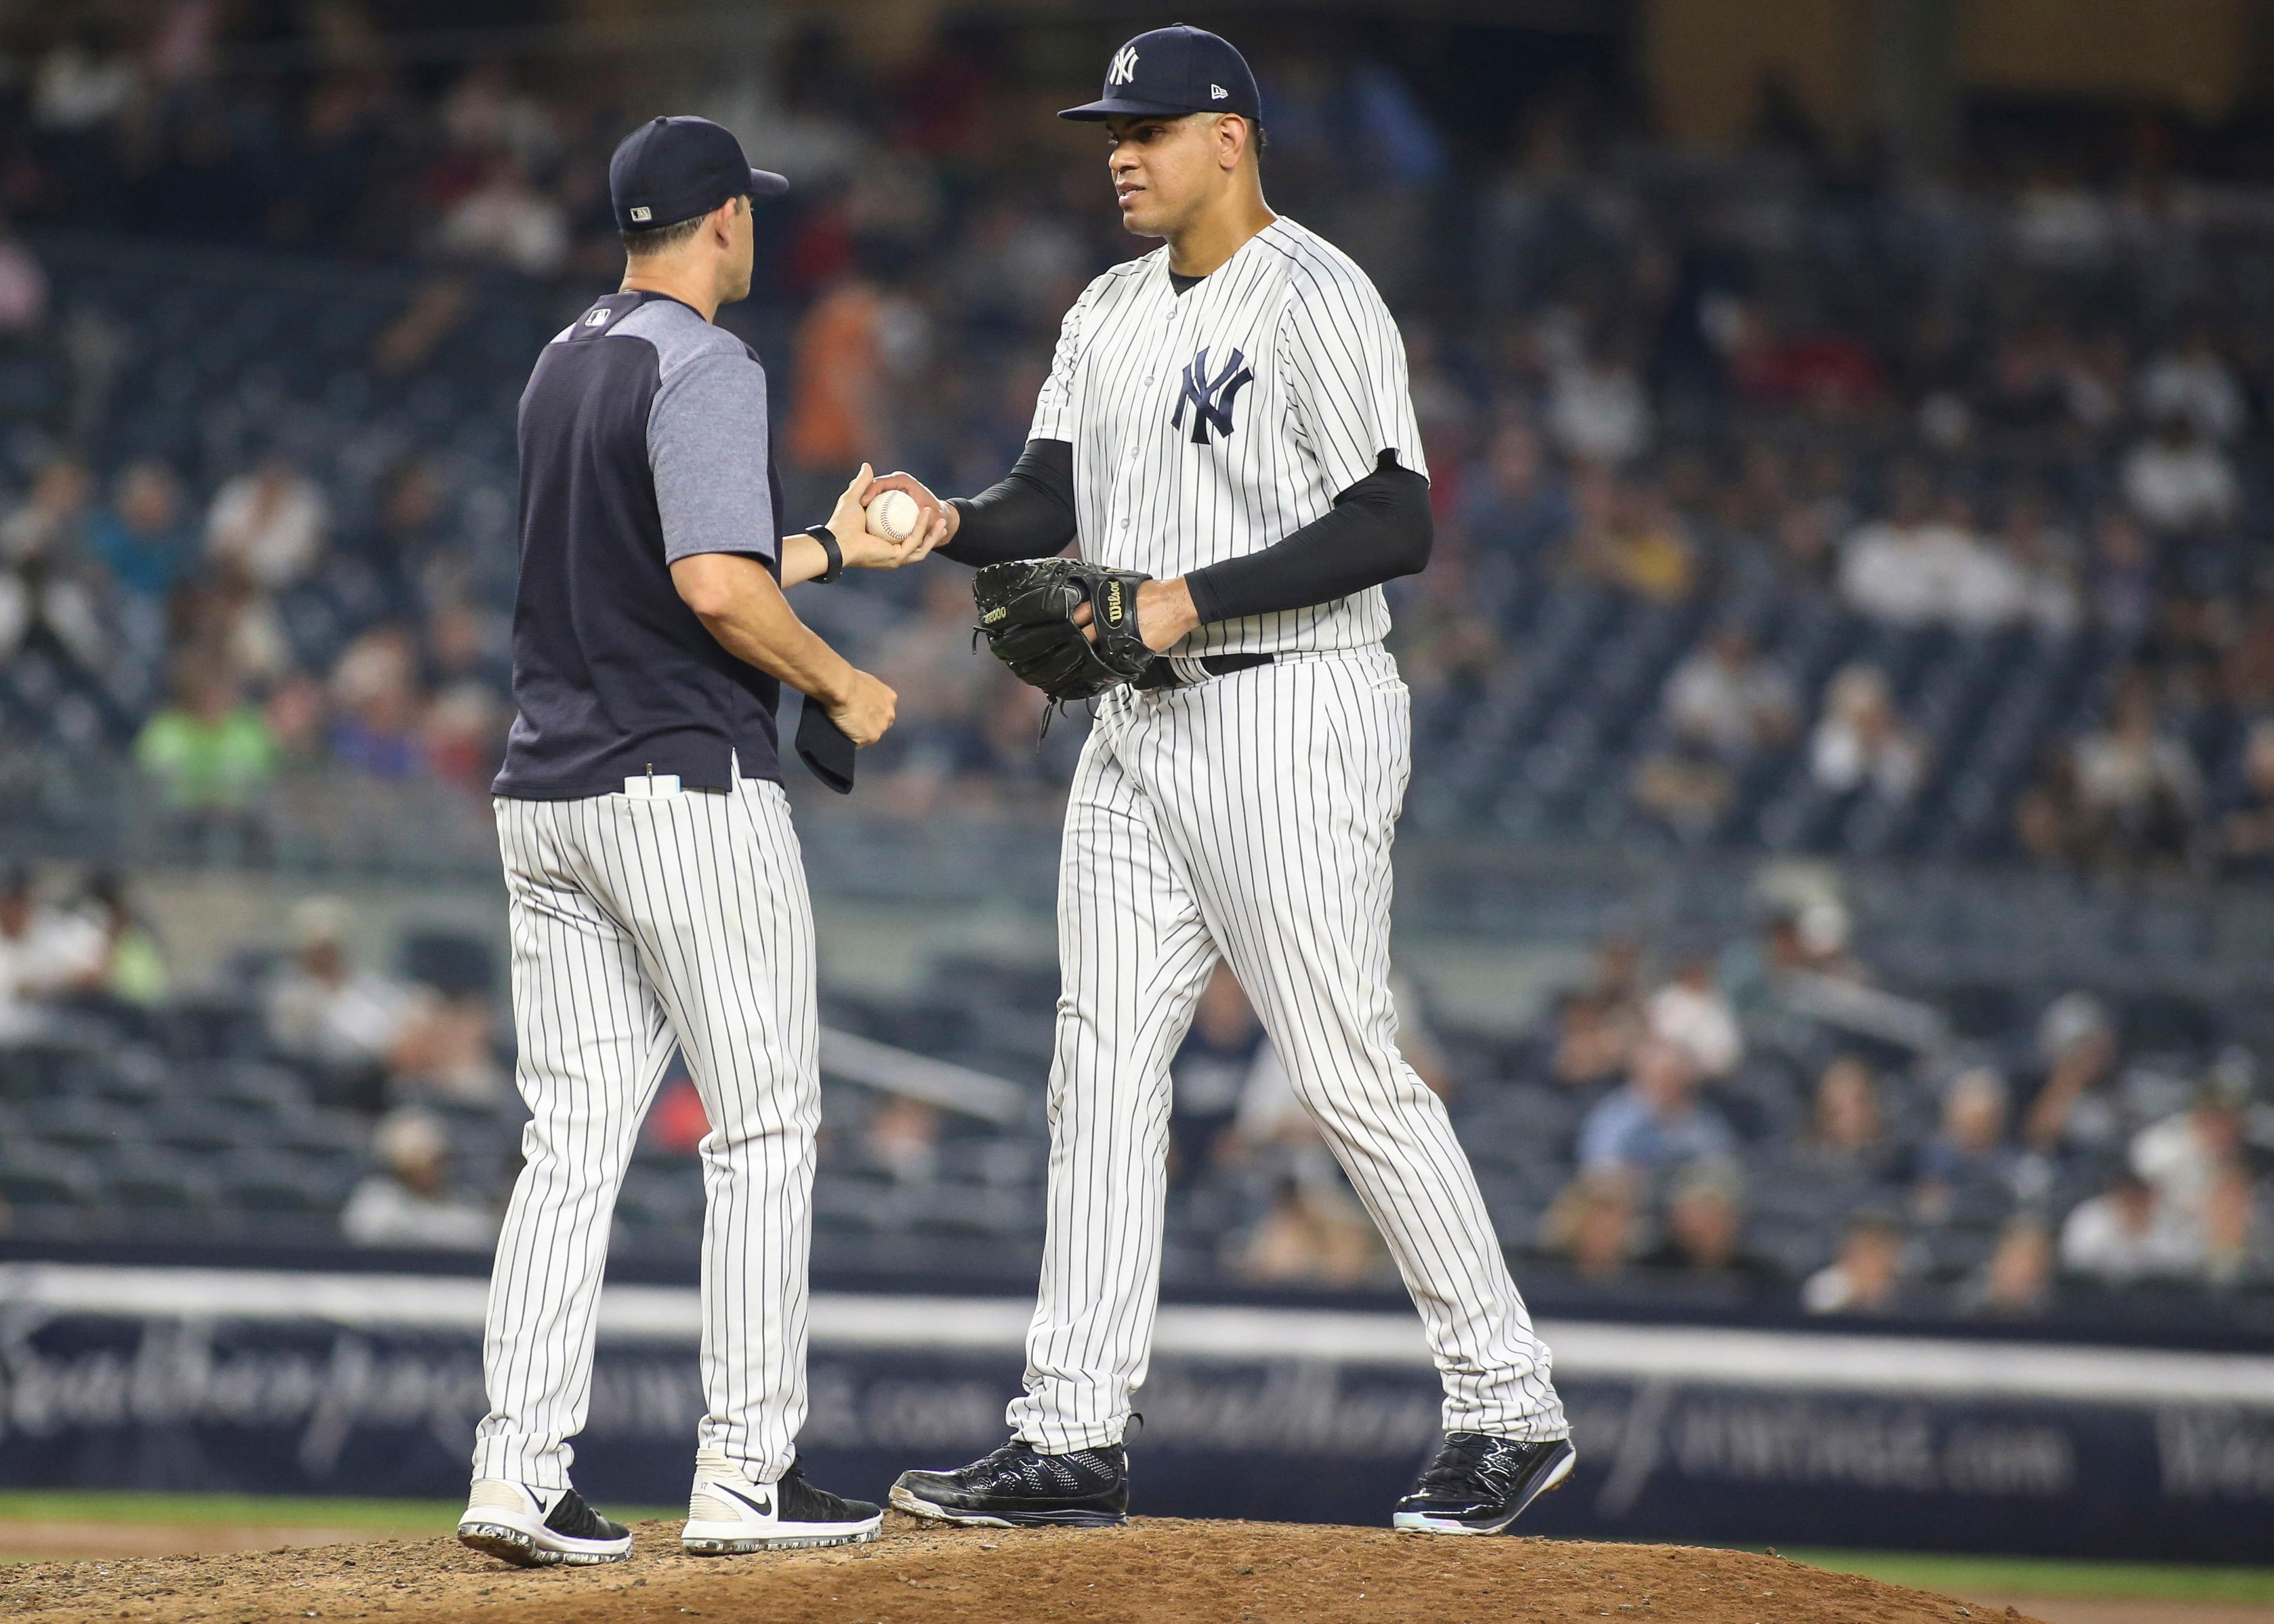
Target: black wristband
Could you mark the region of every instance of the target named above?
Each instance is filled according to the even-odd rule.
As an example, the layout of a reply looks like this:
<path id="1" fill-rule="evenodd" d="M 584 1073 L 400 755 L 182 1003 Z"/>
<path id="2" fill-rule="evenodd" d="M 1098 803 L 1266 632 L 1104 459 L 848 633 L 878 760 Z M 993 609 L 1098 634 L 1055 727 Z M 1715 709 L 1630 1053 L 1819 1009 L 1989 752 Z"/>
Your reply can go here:
<path id="1" fill-rule="evenodd" d="M 841 549 L 832 532 L 826 524 L 816 524 L 806 528 L 804 533 L 815 539 L 824 550 L 828 567 L 815 579 L 817 583 L 825 584 L 834 583 L 842 574 L 845 567 Z"/>

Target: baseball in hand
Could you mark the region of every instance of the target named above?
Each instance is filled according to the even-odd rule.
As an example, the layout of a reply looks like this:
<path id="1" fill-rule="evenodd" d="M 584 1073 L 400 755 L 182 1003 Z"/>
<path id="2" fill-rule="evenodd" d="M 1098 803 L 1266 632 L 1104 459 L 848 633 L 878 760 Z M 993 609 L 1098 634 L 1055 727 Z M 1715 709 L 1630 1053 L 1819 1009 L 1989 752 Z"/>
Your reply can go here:
<path id="1" fill-rule="evenodd" d="M 907 492 L 896 489 L 885 492 L 870 502 L 865 510 L 866 527 L 870 535 L 879 539 L 896 544 L 905 540 L 915 530 L 920 515 L 920 505 Z"/>

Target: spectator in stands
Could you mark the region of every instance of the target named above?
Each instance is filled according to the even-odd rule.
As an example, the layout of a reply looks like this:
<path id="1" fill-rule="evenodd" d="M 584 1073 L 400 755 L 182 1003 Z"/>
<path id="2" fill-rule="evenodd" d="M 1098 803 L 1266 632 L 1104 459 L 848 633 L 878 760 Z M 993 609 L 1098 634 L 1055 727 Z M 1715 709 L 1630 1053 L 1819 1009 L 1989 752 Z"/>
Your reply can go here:
<path id="1" fill-rule="evenodd" d="M 1690 1054 L 1678 1045 L 1653 1036 L 1638 1045 L 1629 1081 L 1597 1103 L 1584 1121 L 1579 1136 L 1579 1160 L 1584 1169 L 1615 1165 L 1651 1174 L 1702 1159 L 1731 1157 L 1736 1151 L 1736 1138 L 1719 1113 L 1696 1098 L 1700 1078 Z"/>
<path id="2" fill-rule="evenodd" d="M 350 645 L 334 668 L 330 690 L 335 715 L 329 744 L 334 759 L 380 778 L 396 779 L 420 776 L 426 763 L 418 732 L 421 718 L 415 650 L 405 628 L 388 624 L 369 630 Z"/>
<path id="3" fill-rule="evenodd" d="M 2255 718 L 2246 733 L 2238 782 L 2225 798 L 2215 825 L 2218 854 L 2225 868 L 2259 875 L 2274 872 L 2274 716 Z"/>
<path id="4" fill-rule="evenodd" d="M 1576 516 L 1568 553 L 1570 571 L 1580 579 L 1592 580 L 1658 603 L 1669 604 L 1687 599 L 1697 583 L 1697 553 L 1683 522 L 1657 486 L 1620 480 L 1599 470 L 1583 473 L 1578 482 Z"/>
<path id="5" fill-rule="evenodd" d="M 233 559 L 215 560 L 206 571 L 177 590 L 169 607 L 173 646 L 185 655 L 218 663 L 241 682 L 263 688 L 284 677 L 291 668 L 293 653 L 274 604 L 240 562 Z"/>
<path id="6" fill-rule="evenodd" d="M 1851 609 L 1868 619 L 1896 626 L 1917 626 L 1951 619 L 1965 592 L 1975 552 L 1971 538 L 1936 510 L 1932 486 L 1924 468 L 1906 463 L 1891 476 L 1891 500 L 1886 515 L 1858 529 L 1843 547 L 1839 570 L 1839 593 Z"/>
<path id="7" fill-rule="evenodd" d="M 1353 1287 L 1381 1269 L 1382 1253 L 1376 1231 L 1351 1198 L 1337 1187 L 1316 1184 L 1291 1177 L 1276 1182 L 1268 1211 L 1254 1229 L 1239 1240 L 1232 1252 L 1232 1272 L 1245 1280 L 1261 1284 L 1314 1284 L 1335 1288 Z"/>
<path id="8" fill-rule="evenodd" d="M 156 1005 L 168 995 L 169 979 L 165 954 L 156 930 L 134 898 L 127 877 L 117 869 L 100 869 L 86 880 L 84 911 L 103 934 L 104 961 L 96 991 L 117 1003 L 144 1006 Z"/>
<path id="9" fill-rule="evenodd" d="M 14 1041 L 34 1034 L 41 1024 L 41 1007 L 56 999 L 99 989 L 106 966 L 106 937 L 100 925 L 84 914 L 40 900 L 32 870 L 19 861 L 0 862 L 0 1041 Z"/>
<path id="10" fill-rule="evenodd" d="M 1915 1213 L 1924 1222 L 1982 1228 L 2004 1221 L 2027 1175 L 2007 1140 L 2008 1092 L 2005 1079 L 1988 1067 L 1977 1066 L 1960 1072 L 1946 1088 L 1939 1129 L 1921 1151 L 1914 1201 Z"/>
<path id="11" fill-rule="evenodd" d="M 1827 1064 L 1818 1078 L 1809 1117 L 1796 1147 L 1795 1162 L 1811 1172 L 1838 1184 L 1876 1185 L 1891 1182 L 1902 1175 L 1902 1151 L 1887 1132 L 1879 1103 L 1878 1085 L 1869 1064 L 1853 1054 L 1837 1056 Z"/>
<path id="12" fill-rule="evenodd" d="M 690 1157 L 698 1154 L 702 1142 L 710 1131 L 708 1114 L 697 1087 L 681 1063 L 665 1078 L 643 1127 L 642 1137 L 647 1147 L 666 1154 Z"/>
<path id="13" fill-rule="evenodd" d="M 2059 1252 L 2064 1270 L 2120 1287 L 2147 1279 L 2171 1279 L 2195 1274 L 2202 1266 L 2205 1253 L 2202 1239 L 2146 1180 L 2128 1169 L 2117 1173 L 2104 1193 L 2086 1200 L 2073 1209 L 2062 1225 Z"/>
<path id="14" fill-rule="evenodd" d="M 448 992 L 429 986 L 413 987 L 408 1013 L 386 1058 L 385 1097 L 389 1102 L 448 1101 L 462 1105 L 496 1106 L 505 1099 L 508 1079 L 493 1041 L 496 1012 L 486 992 L 463 989 Z"/>
<path id="15" fill-rule="evenodd" d="M 192 564 L 197 549 L 184 523 L 182 492 L 174 472 L 162 461 L 148 457 L 127 465 L 116 480 L 112 507 L 97 515 L 87 530 L 88 543 L 120 590 L 152 604 L 163 600 Z"/>
<path id="16" fill-rule="evenodd" d="M 1811 773 L 1817 786 L 1834 795 L 1864 793 L 1884 801 L 1908 801 L 1921 787 L 1928 764 L 1925 745 L 1897 714 L 1885 673 L 1875 666 L 1857 663 L 1841 669 L 1828 684 L 1824 714 L 1812 734 L 1810 755 Z"/>
<path id="17" fill-rule="evenodd" d="M 261 710 L 247 703 L 229 668 L 207 658 L 185 659 L 177 676 L 175 703 L 151 718 L 134 742 L 136 765 L 155 784 L 167 808 L 199 834 L 252 831 L 250 816 L 279 768 L 279 751 Z"/>
<path id="18" fill-rule="evenodd" d="M 2243 494 L 2235 470 L 2223 450 L 2204 438 L 2187 416 L 2175 414 L 2162 420 L 2152 437 L 2138 445 L 2127 457 L 2120 470 L 2121 489 L 2135 515 L 2152 530 L 2168 534 L 2227 526 L 2237 515 Z"/>
<path id="19" fill-rule="evenodd" d="M 36 257 L 12 234 L 4 218 L 0 218 L 0 337 L 11 337 L 37 330 L 47 312 L 49 287 L 46 273 Z"/>
<path id="20" fill-rule="evenodd" d="M 1572 523 L 1571 505 L 1562 479 L 1548 463 L 1536 433 L 1523 423 L 1503 425 L 1492 439 L 1480 472 L 1463 493 L 1461 513 L 1465 532 L 1481 552 L 1526 562 L 1546 556 L 1562 541 Z"/>
<path id="21" fill-rule="evenodd" d="M 1835 1260 L 1809 1277 L 1803 1284 L 1800 1296 L 1803 1310 L 1811 1314 L 1887 1313 L 1901 1306 L 1906 1240 L 1899 1218 L 1879 1209 L 1865 1209 L 1850 1218 Z"/>
<path id="22" fill-rule="evenodd" d="M 2122 510 L 2112 509 L 2102 516 L 2097 533 L 2097 557 L 2091 586 L 2091 616 L 2128 645 L 2147 628 L 2155 608 L 2156 557 L 2148 538 L 2135 521 Z"/>
<path id="23" fill-rule="evenodd" d="M 2154 691 L 2145 678 L 2136 674 L 2122 684 L 2107 728 L 2078 740 L 2074 749 L 2076 795 L 2084 840 L 2101 862 L 2113 867 L 2177 861 L 2186 857 L 2195 836 L 2203 798 L 2200 773 L 2184 741 L 2161 728 Z"/>
<path id="24" fill-rule="evenodd" d="M 2130 1168 L 2155 1187 L 2162 1201 L 2187 1222 L 2204 1229 L 2220 1188 L 2239 1174 L 2248 1183 L 2244 1159 L 2248 1116 L 2253 1102 L 2253 1065 L 2246 1050 L 2227 1050 L 2203 1079 L 2189 1109 L 2150 1124 L 2132 1139 L 2127 1155 Z"/>
<path id="25" fill-rule="evenodd" d="M 1780 668 L 1758 655 L 1749 629 L 1734 622 L 1720 628 L 1675 667 L 1664 688 L 1660 712 L 1667 731 L 1667 748 L 1643 762 L 1636 779 L 1636 800 L 1688 835 L 1702 834 L 1726 811 L 1736 793 L 1736 773 L 1760 753 L 1780 748 L 1793 737 L 1798 717 L 1797 695 L 1789 679 Z"/>
<path id="26" fill-rule="evenodd" d="M 782 445 L 784 457 L 794 469 L 809 471 L 856 466 L 885 443 L 884 326 L 887 304 L 877 286 L 855 277 L 838 282 L 807 309 L 792 340 L 793 377 Z"/>
<path id="27" fill-rule="evenodd" d="M 2104 1003 L 2090 992 L 2078 990 L 2063 995 L 2046 1008 L 2039 1021 L 2036 1045 L 2045 1072 L 2022 1116 L 2021 1143 L 2029 1152 L 2050 1156 L 2069 1150 L 2105 1151 L 2113 1147 L 2121 1132 L 2121 1118 L 2112 1090 L 2121 1047 L 2114 1021 Z"/>
<path id="28" fill-rule="evenodd" d="M 1676 666 L 1663 691 L 1662 715 L 1673 737 L 1728 763 L 1741 763 L 1760 751 L 1775 748 L 1792 739 L 1798 719 L 1797 695 L 1786 672 L 1759 655 L 1749 628 L 1733 621 L 1720 628 Z"/>
<path id="29" fill-rule="evenodd" d="M 1654 428 L 1653 410 L 1648 394 L 1623 351 L 1615 344 L 1605 344 L 1556 368 L 1551 384 L 1547 417 L 1549 431 L 1564 454 L 1577 460 L 1612 466 L 1629 462 L 1649 449 Z"/>
<path id="30" fill-rule="evenodd" d="M 2031 485 L 2015 490 L 2007 500 L 2003 530 L 1993 545 L 2014 580 L 2013 613 L 1994 617 L 1996 622 L 2012 619 L 2046 635 L 2059 637 L 2070 635 L 2082 622 L 2085 609 L 2075 575 L 2074 539 L 2051 523 L 2044 494 Z"/>
<path id="31" fill-rule="evenodd" d="M 2138 380 L 2138 402 L 2142 416 L 2152 423 L 2182 419 L 2206 442 L 2230 442 L 2243 430 L 2248 412 L 2247 401 L 2238 377 L 2218 352 L 2210 327 L 2198 323 L 2189 329 L 2180 344 L 2158 355 L 2143 368 Z"/>
<path id="32" fill-rule="evenodd" d="M 509 154 L 495 161 L 486 179 L 452 205 L 442 219 L 438 242 L 444 252 L 455 258 L 496 264 L 531 277 L 550 277 L 561 270 L 570 248 L 568 223 L 558 202 L 531 184 L 525 163 Z"/>
<path id="33" fill-rule="evenodd" d="M 2022 1214 L 2008 1221 L 2000 1231 L 1997 1244 L 1986 1261 L 1958 1286 L 1954 1303 L 1961 1314 L 1987 1318 L 2025 1319 L 2043 1316 L 2053 1305 L 2056 1253 L 2052 1233 L 2042 1218 L 2034 1214 Z"/>
<path id="34" fill-rule="evenodd" d="M 403 1108 L 383 1118 L 373 1132 L 373 1147 L 380 1168 L 356 1184 L 341 1213 L 341 1232 L 350 1244 L 366 1247 L 482 1252 L 494 1244 L 497 1217 L 485 1207 L 452 1195 L 449 1185 L 447 1137 L 441 1123 L 429 1112 Z"/>
<path id="35" fill-rule="evenodd" d="M 1725 1078 L 1744 1056 L 1744 1042 L 1734 1009 L 1716 981 L 1713 954 L 1699 950 L 1683 957 L 1670 981 L 1652 996 L 1645 1007 L 1645 1025 L 1651 1037 L 1681 1048 L 1701 1080 Z"/>
<path id="36" fill-rule="evenodd" d="M 117 641 L 103 611 L 106 594 L 98 568 L 86 545 L 87 477 L 79 463 L 58 458 L 43 468 L 26 499 L 0 523 L 0 660 L 5 660 L 42 632 L 69 658 L 88 673 L 109 668 Z"/>
<path id="37" fill-rule="evenodd" d="M 415 990 L 390 978 L 355 967 L 345 940 L 352 916 L 346 903 L 333 896 L 303 898 L 292 913 L 293 952 L 267 990 L 267 1018 L 270 1037 L 282 1052 L 344 1071 L 383 1067 L 418 1011 Z"/>
<path id="38" fill-rule="evenodd" d="M 216 493 L 207 516 L 207 555 L 236 563 L 265 591 L 278 591 L 308 575 L 321 559 L 327 541 L 328 511 L 321 489 L 282 454 L 271 454 L 254 468 L 225 482 Z"/>
<path id="39" fill-rule="evenodd" d="M 1636 1252 L 1640 1215 L 1640 1181 L 1631 1169 L 1615 1163 L 1585 1169 L 1564 1188 L 1542 1218 L 1540 1239 L 1544 1248 L 1568 1259 L 1575 1272 L 1587 1280 L 1602 1281 L 1621 1274 Z"/>
<path id="40" fill-rule="evenodd" d="M 1251 1004 L 1228 966 L 1218 962 L 1196 1004 L 1193 1023 L 1171 1065 L 1172 1177 L 1179 1186 L 1193 1184 L 1216 1159 L 1218 1141 L 1232 1125 L 1258 1056 L 1266 1041 Z"/>
<path id="41" fill-rule="evenodd" d="M 942 1125 L 938 1109 L 927 1102 L 895 1095 L 879 1103 L 870 1115 L 862 1138 L 863 1160 L 896 1181 L 912 1184 L 929 1184 L 937 1175 Z"/>
<path id="42" fill-rule="evenodd" d="M 1417 715 L 1427 717 L 1434 706 L 1472 702 L 1508 671 L 1503 636 L 1489 602 L 1480 596 L 1473 552 L 1449 530 L 1440 531 L 1428 569 L 1399 591 L 1393 622 L 1393 649 L 1402 675 L 1412 690 Z"/>
<path id="43" fill-rule="evenodd" d="M 1578 1090 L 1604 1089 L 1625 1077 L 1636 1038 L 1635 1027 L 1613 1000 L 1589 989 L 1566 994 L 1557 1002 L 1555 1021 L 1547 1051 L 1547 1079 L 1559 1087 Z"/>
<path id="44" fill-rule="evenodd" d="M 1700 1161 L 1677 1174 L 1668 1200 L 1665 1233 L 1659 1245 L 1639 1259 L 1645 1266 L 1733 1279 L 1757 1277 L 1767 1274 L 1767 1266 L 1743 1245 L 1744 1183 L 1742 1172 L 1731 1162 Z"/>

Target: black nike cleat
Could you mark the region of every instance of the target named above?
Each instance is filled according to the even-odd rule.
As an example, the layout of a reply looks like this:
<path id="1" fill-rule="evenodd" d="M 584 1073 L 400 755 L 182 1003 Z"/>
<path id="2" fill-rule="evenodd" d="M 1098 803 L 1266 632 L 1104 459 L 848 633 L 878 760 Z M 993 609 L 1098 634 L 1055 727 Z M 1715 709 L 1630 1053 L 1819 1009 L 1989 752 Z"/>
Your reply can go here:
<path id="1" fill-rule="evenodd" d="M 573 1489 L 562 1490 L 548 1509 L 542 1494 L 522 1485 L 486 1478 L 473 1484 L 467 1507 L 457 1525 L 457 1537 L 466 1546 L 521 1567 L 602 1564 L 625 1560 L 631 1553 L 629 1530 L 594 1512 Z"/>
<path id="2" fill-rule="evenodd" d="M 1119 1444 L 1058 1455 L 1043 1454 L 1015 1438 L 977 1462 L 948 1472 L 913 1470 L 901 1474 L 888 1497 L 892 1507 L 918 1516 L 964 1524 L 995 1527 L 1119 1525 L 1126 1521 L 1128 1500 L 1128 1476 L 1126 1454 Z"/>
<path id="3" fill-rule="evenodd" d="M 1576 1451 L 1568 1438 L 1529 1442 L 1473 1432 L 1449 1432 L 1433 1462 L 1422 1472 L 1412 1491 L 1397 1502 L 1392 1520 L 1396 1529 L 1449 1534 L 1498 1534 L 1507 1530 L 1535 1499 L 1562 1484 L 1576 1463 Z"/>
<path id="4" fill-rule="evenodd" d="M 867 1542 L 877 1538 L 883 1510 L 872 1503 L 842 1499 L 809 1484 L 794 1463 L 774 1483 L 757 1483 L 722 1454 L 707 1448 L 700 1451 L 681 1545 L 690 1554 L 714 1555 Z"/>

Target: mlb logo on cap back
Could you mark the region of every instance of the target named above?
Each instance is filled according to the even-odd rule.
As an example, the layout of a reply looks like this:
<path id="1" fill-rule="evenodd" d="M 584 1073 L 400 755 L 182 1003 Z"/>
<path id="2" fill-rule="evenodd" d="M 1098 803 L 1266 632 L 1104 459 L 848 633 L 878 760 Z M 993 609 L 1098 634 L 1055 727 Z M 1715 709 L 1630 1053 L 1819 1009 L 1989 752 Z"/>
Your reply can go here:
<path id="1" fill-rule="evenodd" d="M 1234 113 L 1257 124 L 1261 121 L 1260 95 L 1252 71 L 1238 49 L 1216 34 L 1183 24 L 1143 34 L 1123 45 L 1109 61 L 1101 100 L 1060 112 L 1065 119 L 1101 121 L 1113 117 L 1154 115 L 1179 116 L 1193 112 Z"/>
<path id="2" fill-rule="evenodd" d="M 644 230 L 667 226 L 704 214 L 737 196 L 776 196 L 788 190 L 788 181 L 781 175 L 750 168 L 734 135 L 716 123 L 696 117 L 659 117 L 636 129 L 616 147 L 609 169 L 610 196 L 620 230 Z"/>

